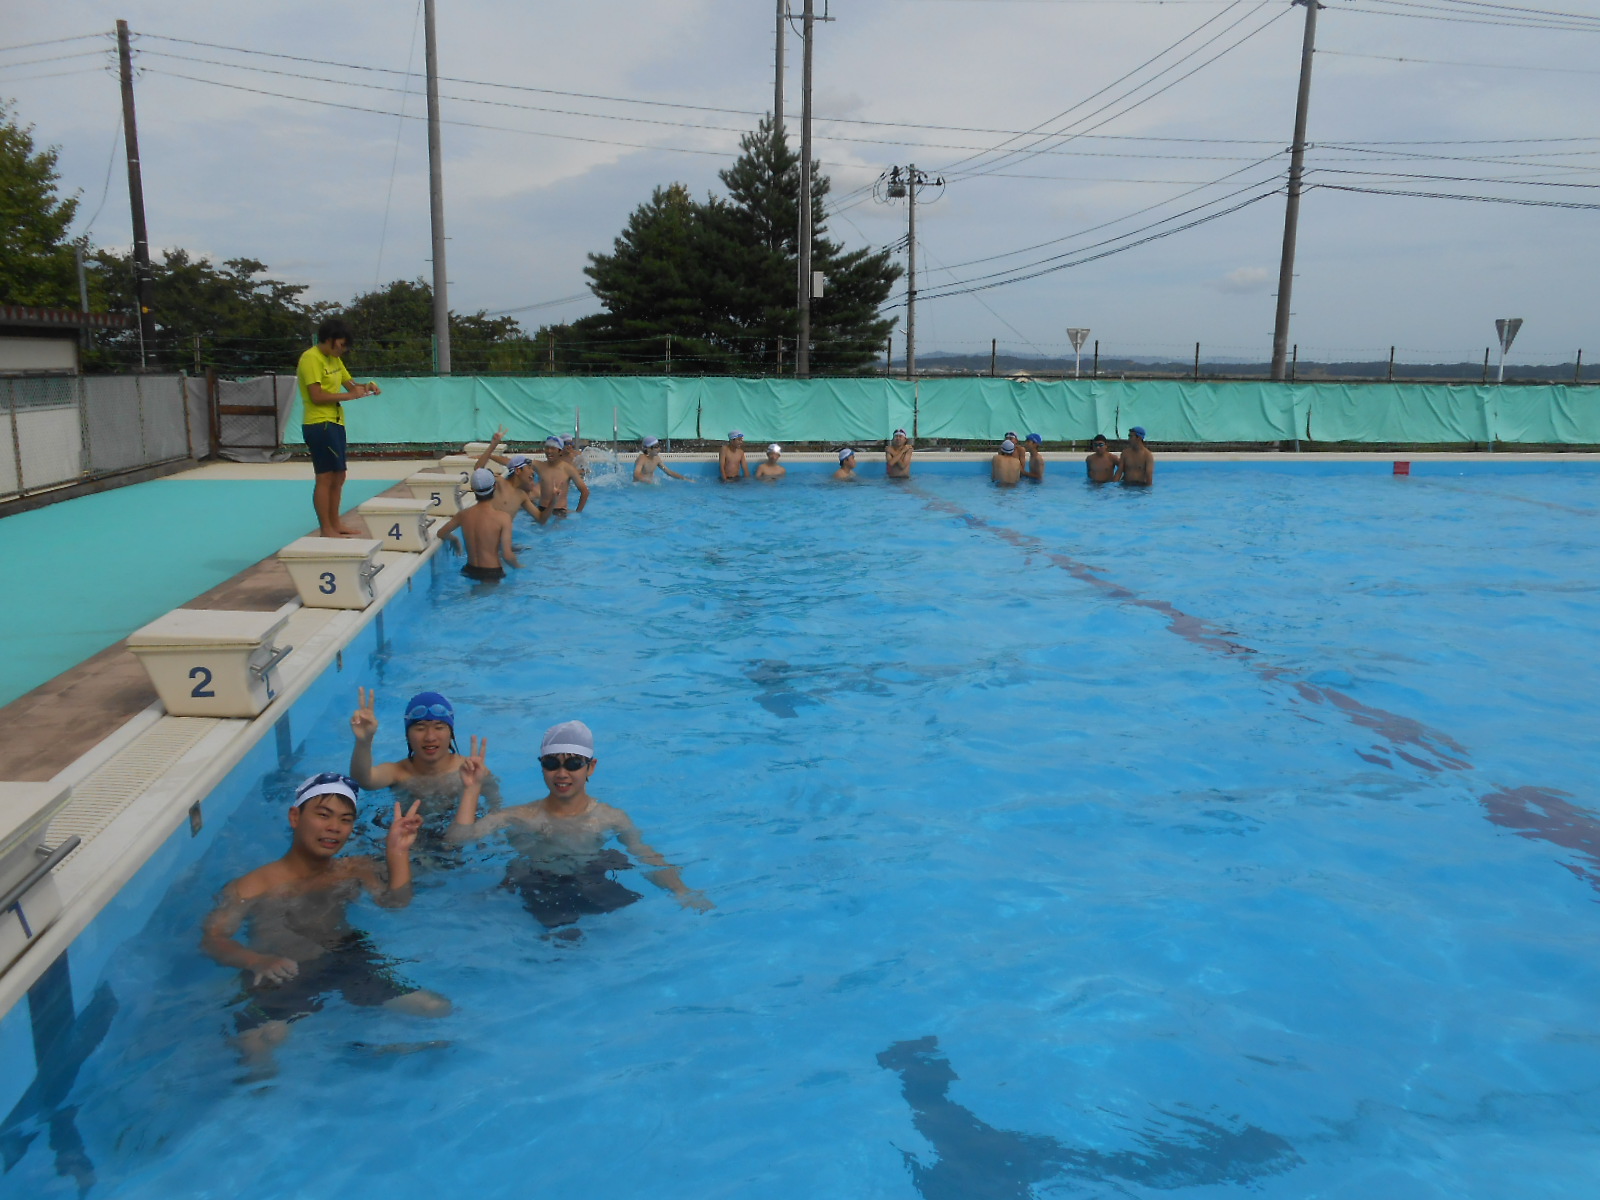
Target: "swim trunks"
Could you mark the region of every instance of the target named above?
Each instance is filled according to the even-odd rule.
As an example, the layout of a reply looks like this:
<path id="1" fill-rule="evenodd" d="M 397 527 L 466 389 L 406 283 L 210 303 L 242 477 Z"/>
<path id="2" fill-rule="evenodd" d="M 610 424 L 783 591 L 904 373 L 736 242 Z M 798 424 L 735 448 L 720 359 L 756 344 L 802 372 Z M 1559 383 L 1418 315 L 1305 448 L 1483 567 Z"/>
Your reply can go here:
<path id="1" fill-rule="evenodd" d="M 331 420 L 302 425 L 302 436 L 313 463 L 314 473 L 319 474 L 346 471 L 346 428 L 342 425 Z"/>
<path id="2" fill-rule="evenodd" d="M 496 581 L 504 579 L 505 575 L 504 569 L 499 567 L 481 567 L 469 564 L 461 567 L 461 574 L 474 581 Z"/>
<path id="3" fill-rule="evenodd" d="M 352 1006 L 375 1007 L 419 989 L 394 975 L 391 969 L 394 961 L 378 953 L 365 932 L 353 931 L 321 957 L 302 962 L 297 976 L 281 984 L 247 984 L 243 993 L 248 1002 L 234 1015 L 237 1031 L 242 1033 L 271 1021 L 293 1022 L 322 1009 L 325 997 L 338 992 Z"/>
<path id="4" fill-rule="evenodd" d="M 540 868 L 514 865 L 508 870 L 504 885 L 520 894 L 528 911 L 548 929 L 575 924 L 581 916 L 612 912 L 634 903 L 642 897 L 614 880 L 612 872 L 632 868 L 632 863 L 620 852 L 608 848 L 574 873 L 568 874 Z"/>

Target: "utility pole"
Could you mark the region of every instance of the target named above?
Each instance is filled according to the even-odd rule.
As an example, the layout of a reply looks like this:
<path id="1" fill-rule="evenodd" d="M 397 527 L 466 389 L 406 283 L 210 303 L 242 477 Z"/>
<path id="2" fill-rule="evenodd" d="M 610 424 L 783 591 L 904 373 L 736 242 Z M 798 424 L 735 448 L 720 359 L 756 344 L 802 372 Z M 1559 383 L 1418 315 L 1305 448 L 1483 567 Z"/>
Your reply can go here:
<path id="1" fill-rule="evenodd" d="M 452 373 L 442 176 L 442 164 L 435 0 L 424 0 L 425 52 L 433 280 L 433 318 L 436 349 L 436 370 L 445 376 Z"/>
<path id="2" fill-rule="evenodd" d="M 134 246 L 133 251 L 136 299 L 141 343 L 141 370 L 146 364 L 146 354 L 155 348 L 155 324 L 153 310 L 153 289 L 136 122 L 129 27 L 125 20 L 118 20 L 116 25 L 123 118 Z"/>
<path id="3" fill-rule="evenodd" d="M 776 0 L 775 80 L 774 85 L 773 128 L 775 136 L 782 132 L 784 123 L 784 85 L 787 7 L 788 0 Z"/>
<path id="4" fill-rule="evenodd" d="M 1287 201 L 1274 333 L 1271 378 L 1278 381 L 1285 378 L 1290 332 L 1291 303 L 1300 199 L 1302 187 L 1307 122 L 1315 39 L 1317 12 L 1323 6 L 1316 0 L 1291 0 L 1291 4 L 1305 4 L 1306 16 L 1293 140 L 1287 192 Z"/>
<path id="5" fill-rule="evenodd" d="M 80 303 L 80 312 L 87 314 L 89 310 L 89 303 L 85 262 L 86 237 L 82 237 L 75 243 L 74 253 Z M 79 339 L 81 350 L 88 351 L 90 344 L 88 326 L 86 322 L 80 330 Z"/>
<path id="6" fill-rule="evenodd" d="M 905 169 L 894 165 L 881 175 L 874 185 L 875 198 L 882 202 L 907 199 L 909 211 L 907 253 L 906 378 L 914 378 L 915 369 L 916 240 L 916 211 L 918 194 L 923 188 L 934 187 L 942 190 L 946 181 L 941 177 L 935 178 L 909 164 Z"/>
<path id="7" fill-rule="evenodd" d="M 910 164 L 908 170 L 908 247 L 907 252 L 908 274 L 907 322 L 906 329 L 906 379 L 915 379 L 915 312 L 916 290 L 916 227 L 915 223 L 917 187 L 917 173 L 914 164 Z"/>
<path id="8" fill-rule="evenodd" d="M 798 231 L 798 334 L 796 350 L 796 378 L 809 378 L 810 364 L 812 270 L 812 98 L 814 25 L 814 0 L 804 0 L 803 40 L 801 167 Z"/>

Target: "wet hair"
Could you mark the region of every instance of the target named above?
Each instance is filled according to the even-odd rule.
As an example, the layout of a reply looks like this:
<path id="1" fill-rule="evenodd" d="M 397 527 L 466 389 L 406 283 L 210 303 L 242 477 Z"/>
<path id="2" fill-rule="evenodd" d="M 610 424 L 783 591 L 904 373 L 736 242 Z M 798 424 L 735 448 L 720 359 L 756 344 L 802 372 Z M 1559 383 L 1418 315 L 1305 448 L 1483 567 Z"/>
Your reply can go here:
<path id="1" fill-rule="evenodd" d="M 1091 445 L 1098 442 L 1105 442 L 1109 440 L 1102 434 L 1097 433 L 1091 441 Z"/>
<path id="2" fill-rule="evenodd" d="M 350 326 L 343 318 L 334 317 L 323 320 L 317 329 L 318 343 L 341 340 L 353 343 L 353 332 Z"/>

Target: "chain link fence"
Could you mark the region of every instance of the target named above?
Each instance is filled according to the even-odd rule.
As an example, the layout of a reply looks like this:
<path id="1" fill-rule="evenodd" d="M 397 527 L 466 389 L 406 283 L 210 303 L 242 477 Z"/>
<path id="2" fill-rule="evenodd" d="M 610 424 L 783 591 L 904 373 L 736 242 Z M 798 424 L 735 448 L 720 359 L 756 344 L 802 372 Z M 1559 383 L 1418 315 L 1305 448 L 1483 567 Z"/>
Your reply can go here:
<path id="1" fill-rule="evenodd" d="M 139 376 L 23 376 L 0 379 L 1 423 L 5 431 L 0 440 L 0 499 L 187 458 L 210 445 L 208 433 L 194 430 L 183 375 L 143 375 Z"/>

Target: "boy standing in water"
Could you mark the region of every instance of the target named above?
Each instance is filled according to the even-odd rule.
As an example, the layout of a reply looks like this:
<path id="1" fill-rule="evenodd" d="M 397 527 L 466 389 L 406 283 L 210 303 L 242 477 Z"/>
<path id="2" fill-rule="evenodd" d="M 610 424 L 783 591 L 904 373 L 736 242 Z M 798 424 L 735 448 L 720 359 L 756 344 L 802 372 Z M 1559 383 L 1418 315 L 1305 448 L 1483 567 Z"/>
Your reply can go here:
<path id="1" fill-rule="evenodd" d="M 255 1078 L 272 1073 L 274 1049 L 286 1039 L 291 1023 L 322 1009 L 325 997 L 336 991 L 353 1005 L 435 1017 L 449 1014 L 451 1002 L 437 993 L 417 988 L 393 975 L 392 962 L 378 953 L 367 934 L 348 925 L 347 908 L 365 890 L 381 907 L 404 908 L 411 900 L 410 852 L 422 823 L 416 801 L 404 815 L 396 801 L 385 847 L 386 872 L 369 856 L 338 858 L 354 827 L 359 789 L 353 780 L 336 773 L 321 773 L 302 783 L 287 814 L 293 840 L 286 855 L 227 884 L 203 926 L 202 950 L 220 964 L 239 968 L 246 1005 L 236 1014 L 237 1046 Z M 236 936 L 248 924 L 248 947 Z"/>
<path id="2" fill-rule="evenodd" d="M 991 475 L 993 482 L 1005 486 L 1015 486 L 1020 480 L 1022 468 L 1015 441 L 1009 436 L 1000 443 L 999 451 L 991 459 Z"/>
<path id="3" fill-rule="evenodd" d="M 578 467 L 567 455 L 563 438 L 553 435 L 545 441 L 546 465 L 538 471 L 541 491 L 538 507 L 545 515 L 567 516 L 570 489 L 574 484 L 579 490 L 579 502 L 575 511 L 581 512 L 587 504 L 590 492 Z"/>
<path id="4" fill-rule="evenodd" d="M 654 471 L 659 469 L 666 475 L 682 481 L 690 481 L 687 477 L 674 471 L 663 463 L 659 446 L 659 440 L 653 436 L 642 438 L 641 451 L 634 464 L 633 479 L 635 483 L 654 483 Z"/>
<path id="5" fill-rule="evenodd" d="M 349 718 L 354 741 L 349 772 L 359 786 L 371 790 L 389 787 L 404 789 L 422 803 L 422 815 L 428 820 L 454 814 L 463 786 L 462 769 L 468 759 L 456 751 L 453 704 L 442 694 L 428 690 L 414 695 L 406 705 L 404 723 L 408 754 L 404 759 L 374 764 L 372 749 L 380 725 L 375 713 L 376 691 L 358 687 L 358 708 Z M 490 811 L 500 808 L 499 784 L 492 773 L 486 773 L 478 785 Z"/>
<path id="6" fill-rule="evenodd" d="M 512 546 L 513 520 L 511 514 L 495 506 L 496 478 L 486 467 L 473 470 L 471 480 L 476 503 L 459 511 L 446 522 L 437 535 L 440 540 L 448 541 L 454 551 L 459 548 L 452 533 L 459 527 L 466 541 L 468 561 L 460 573 L 475 581 L 490 582 L 502 580 L 506 574 L 501 561 L 515 569 L 521 566 Z M 537 510 L 534 518 L 541 524 L 548 518 L 543 510 Z"/>
<path id="7" fill-rule="evenodd" d="M 888 478 L 910 478 L 911 464 L 914 448 L 904 429 L 896 429 L 885 451 L 886 459 L 886 474 Z"/>
<path id="8" fill-rule="evenodd" d="M 856 465 L 856 455 L 854 450 L 850 448 L 843 448 L 838 453 L 839 467 L 832 476 L 833 480 L 846 481 L 854 481 L 857 477 L 855 473 Z"/>
<path id="9" fill-rule="evenodd" d="M 1127 444 L 1120 457 L 1121 481 L 1125 484 L 1148 485 L 1153 484 L 1154 466 L 1154 457 L 1145 444 L 1145 430 L 1139 426 L 1133 426 L 1128 431 Z"/>
<path id="10" fill-rule="evenodd" d="M 727 443 L 719 449 L 719 469 L 720 477 L 723 482 L 730 482 L 749 477 L 749 472 L 744 451 L 744 434 L 736 429 L 729 432 Z"/>
<path id="11" fill-rule="evenodd" d="M 781 464 L 782 448 L 779 444 L 775 443 L 767 445 L 765 460 L 757 466 L 754 476 L 755 480 L 770 481 L 775 481 L 782 478 L 786 475 L 786 468 Z"/>
<path id="12" fill-rule="evenodd" d="M 1113 481 L 1119 477 L 1121 469 L 1120 462 L 1117 456 L 1109 452 L 1107 440 L 1104 435 L 1097 434 L 1091 444 L 1091 453 L 1085 458 L 1088 481 L 1100 483 Z"/>
<path id="13" fill-rule="evenodd" d="M 518 856 L 508 869 L 504 885 L 521 893 L 526 909 L 549 930 L 575 925 L 580 916 L 614 911 L 637 901 L 640 896 L 615 880 L 612 873 L 633 867 L 627 857 L 605 845 L 613 836 L 639 861 L 654 869 L 644 872 L 648 881 L 674 894 L 682 906 L 704 911 L 714 907 L 711 901 L 682 882 L 679 871 L 645 842 L 625 812 L 588 796 L 586 787 L 597 766 L 592 732 L 582 722 L 568 721 L 549 728 L 543 737 L 539 758 L 548 795 L 535 803 L 512 806 L 477 819 L 478 782 L 487 772 L 484 761 L 487 743 L 473 738 L 472 753 L 461 769 L 466 786 L 447 840 L 461 844 L 503 829 Z M 576 938 L 578 930 L 564 930 L 560 936 Z"/>
<path id="14" fill-rule="evenodd" d="M 1035 482 L 1043 482 L 1046 465 L 1042 456 L 1042 436 L 1036 433 L 1029 433 L 1021 447 L 1026 453 L 1026 462 L 1022 472 L 1023 476 Z"/>

